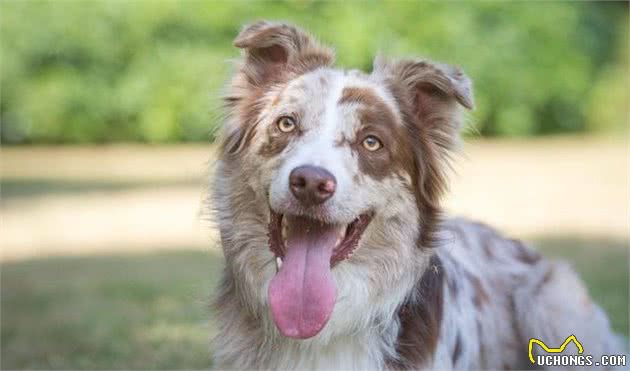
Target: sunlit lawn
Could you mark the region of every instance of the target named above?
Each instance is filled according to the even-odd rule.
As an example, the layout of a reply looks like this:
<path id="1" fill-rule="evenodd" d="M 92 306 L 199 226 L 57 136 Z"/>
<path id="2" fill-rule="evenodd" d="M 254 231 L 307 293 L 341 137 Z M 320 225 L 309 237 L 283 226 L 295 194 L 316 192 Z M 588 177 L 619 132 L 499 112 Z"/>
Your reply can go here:
<path id="1" fill-rule="evenodd" d="M 172 252 L 139 255 L 103 256 L 40 259 L 2 265 L 2 368 L 51 369 L 198 369 L 211 367 L 209 339 L 213 331 L 208 303 L 212 289 L 217 282 L 222 259 L 217 251 L 199 252 Z M 548 255 L 567 257 L 582 274 L 596 300 L 601 303 L 611 316 L 615 329 L 628 335 L 628 277 L 627 250 L 622 243 L 607 241 L 573 241 L 569 239 L 547 239 L 542 242 Z"/>

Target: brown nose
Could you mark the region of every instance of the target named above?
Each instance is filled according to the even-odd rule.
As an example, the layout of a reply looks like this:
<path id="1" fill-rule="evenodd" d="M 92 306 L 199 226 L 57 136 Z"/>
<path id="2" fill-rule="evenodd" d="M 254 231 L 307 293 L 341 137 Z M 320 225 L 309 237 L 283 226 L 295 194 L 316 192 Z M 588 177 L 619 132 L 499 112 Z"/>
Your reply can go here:
<path id="1" fill-rule="evenodd" d="M 336 187 L 336 179 L 332 174 L 323 168 L 309 165 L 306 165 L 297 167 L 290 172 L 289 181 L 290 188 L 294 196 L 305 206 L 311 206 L 323 203 L 334 194 Z"/>

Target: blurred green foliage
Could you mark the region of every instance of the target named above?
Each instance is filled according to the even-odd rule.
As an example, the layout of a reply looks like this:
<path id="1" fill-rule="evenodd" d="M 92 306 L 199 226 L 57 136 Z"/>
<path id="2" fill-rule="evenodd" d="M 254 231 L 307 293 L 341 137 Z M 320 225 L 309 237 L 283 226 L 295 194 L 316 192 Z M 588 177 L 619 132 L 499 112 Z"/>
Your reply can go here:
<path id="1" fill-rule="evenodd" d="M 565 132 L 626 130 L 628 95 L 628 3 L 548 2 L 500 2 L 450 3 L 398 1 L 332 2 L 296 1 L 279 2 L 105 1 L 4 1 L 0 3 L 1 71 L 1 126 L 3 143 L 45 143 L 130 141 L 159 142 L 207 140 L 220 122 L 220 93 L 230 70 L 229 59 L 239 55 L 230 44 L 243 23 L 263 18 L 293 21 L 337 48 L 339 66 L 370 70 L 375 52 L 394 56 L 417 55 L 462 66 L 475 82 L 477 108 L 470 121 L 484 135 L 520 136 Z"/>

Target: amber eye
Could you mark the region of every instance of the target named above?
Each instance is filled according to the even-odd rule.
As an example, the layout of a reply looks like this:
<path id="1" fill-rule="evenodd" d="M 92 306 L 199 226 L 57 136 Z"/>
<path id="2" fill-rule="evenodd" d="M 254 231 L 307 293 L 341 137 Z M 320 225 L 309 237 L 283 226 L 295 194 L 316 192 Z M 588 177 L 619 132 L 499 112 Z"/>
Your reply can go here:
<path id="1" fill-rule="evenodd" d="M 281 117 L 277 120 L 277 125 L 280 131 L 285 132 L 283 133 L 288 133 L 292 131 L 296 128 L 296 124 L 294 119 L 292 117 L 285 116 Z"/>
<path id="2" fill-rule="evenodd" d="M 376 151 L 382 148 L 383 146 L 382 142 L 376 137 L 372 135 L 368 135 L 363 141 L 362 144 L 364 148 L 371 152 Z"/>

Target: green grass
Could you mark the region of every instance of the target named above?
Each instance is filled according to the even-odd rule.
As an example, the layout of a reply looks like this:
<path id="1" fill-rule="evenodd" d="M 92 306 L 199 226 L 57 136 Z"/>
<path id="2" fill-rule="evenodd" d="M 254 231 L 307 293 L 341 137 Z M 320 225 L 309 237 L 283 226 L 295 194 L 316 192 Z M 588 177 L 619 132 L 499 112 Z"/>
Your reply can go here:
<path id="1" fill-rule="evenodd" d="M 222 258 L 218 252 L 183 252 L 40 259 L 2 265 L 2 333 L 2 369 L 206 369 L 211 367 L 209 341 L 213 328 L 208 304 L 211 293 L 218 279 Z M 538 240 L 546 255 L 567 257 L 587 282 L 593 296 L 608 312 L 617 331 L 628 335 L 628 247 L 620 242 L 558 238 Z"/>
<path id="2" fill-rule="evenodd" d="M 210 367 L 209 339 L 211 335 L 208 304 L 211 293 L 219 275 L 221 256 L 215 252 L 176 252 L 126 256 L 41 259 L 2 265 L 2 369 L 201 369 Z"/>

